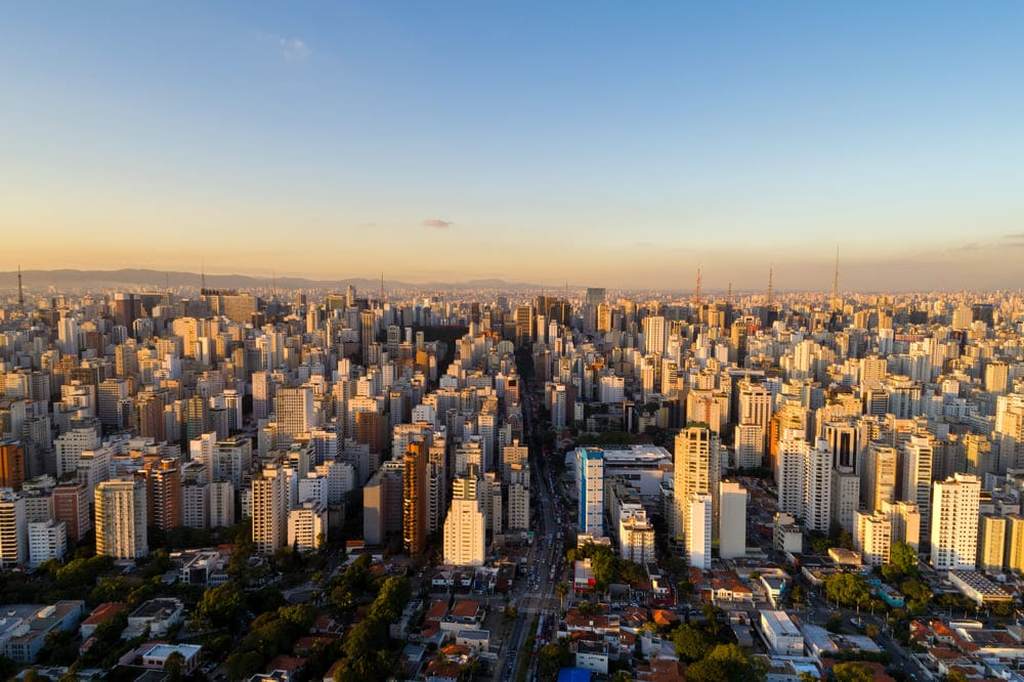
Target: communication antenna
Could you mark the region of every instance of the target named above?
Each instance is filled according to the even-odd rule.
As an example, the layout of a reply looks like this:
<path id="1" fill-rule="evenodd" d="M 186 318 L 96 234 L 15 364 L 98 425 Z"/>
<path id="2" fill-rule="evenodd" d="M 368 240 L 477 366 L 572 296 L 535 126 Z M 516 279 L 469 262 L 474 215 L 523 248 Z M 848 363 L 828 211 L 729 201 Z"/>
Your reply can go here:
<path id="1" fill-rule="evenodd" d="M 19 308 L 24 309 L 24 299 L 23 286 L 22 273 L 20 263 L 18 266 L 18 302 Z"/>
<path id="2" fill-rule="evenodd" d="M 726 302 L 731 304 L 732 300 L 732 283 L 731 280 L 728 284 Z"/>
<path id="3" fill-rule="evenodd" d="M 832 305 L 834 309 L 839 308 L 839 248 L 837 244 L 836 251 L 834 273 L 832 288 Z"/>
<path id="4" fill-rule="evenodd" d="M 205 270 L 205 258 L 201 262 L 201 292 L 206 289 Z"/>
<path id="5" fill-rule="evenodd" d="M 380 282 L 380 303 L 382 310 L 384 305 L 384 274 L 382 271 Z"/>
<path id="6" fill-rule="evenodd" d="M 701 268 L 698 266 L 696 274 L 696 281 L 694 295 L 694 304 L 699 305 L 701 301 L 701 295 L 702 275 Z"/>
<path id="7" fill-rule="evenodd" d="M 767 292 L 767 305 L 771 306 L 773 302 L 773 268 L 770 264 L 769 270 L 769 274 Z"/>

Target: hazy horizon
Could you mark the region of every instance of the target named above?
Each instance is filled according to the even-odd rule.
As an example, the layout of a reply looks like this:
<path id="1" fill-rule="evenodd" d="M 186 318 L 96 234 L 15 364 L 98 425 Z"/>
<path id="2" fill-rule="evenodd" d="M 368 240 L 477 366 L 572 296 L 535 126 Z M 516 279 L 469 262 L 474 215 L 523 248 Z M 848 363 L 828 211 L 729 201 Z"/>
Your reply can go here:
<path id="1" fill-rule="evenodd" d="M 509 6 L 450 3 L 431 7 L 377 2 L 293 6 L 193 3 L 118 7 L 28 4 L 9 7 L 0 29 L 1 83 L 8 100 L 0 110 L 0 222 L 6 239 L 0 270 L 127 267 L 291 275 L 317 279 L 380 275 L 411 282 L 498 278 L 556 286 L 566 281 L 613 287 L 687 289 L 700 265 L 706 288 L 763 289 L 772 263 L 777 289 L 828 289 L 837 245 L 841 250 L 841 287 L 846 290 L 994 289 L 1020 286 L 1024 248 L 1024 98 L 1018 72 L 1024 56 L 1022 4 L 845 7 L 805 3 L 777 6 L 648 4 L 637 6 L 519 3 Z"/>

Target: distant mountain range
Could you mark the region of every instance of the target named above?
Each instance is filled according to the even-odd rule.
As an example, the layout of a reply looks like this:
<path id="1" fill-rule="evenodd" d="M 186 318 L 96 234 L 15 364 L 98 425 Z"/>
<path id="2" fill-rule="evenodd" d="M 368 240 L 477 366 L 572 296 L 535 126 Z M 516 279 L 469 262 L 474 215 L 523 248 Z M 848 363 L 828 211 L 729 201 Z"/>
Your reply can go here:
<path id="1" fill-rule="evenodd" d="M 22 277 L 26 290 L 37 290 L 52 287 L 58 290 L 67 289 L 129 287 L 160 290 L 170 287 L 199 287 L 202 280 L 200 273 L 142 269 L 97 270 L 59 269 L 55 270 L 22 270 Z M 381 285 L 380 279 L 354 278 L 327 280 L 280 276 L 275 279 L 270 276 L 259 277 L 239 274 L 205 274 L 206 286 L 210 288 L 265 289 L 274 286 L 279 289 L 343 289 L 350 284 L 360 291 L 378 291 Z M 469 280 L 461 282 L 436 282 L 412 283 L 385 279 L 384 286 L 386 290 L 458 290 L 481 289 L 542 289 L 541 285 L 490 278 Z M 0 289 L 16 288 L 17 271 L 0 272 Z"/>

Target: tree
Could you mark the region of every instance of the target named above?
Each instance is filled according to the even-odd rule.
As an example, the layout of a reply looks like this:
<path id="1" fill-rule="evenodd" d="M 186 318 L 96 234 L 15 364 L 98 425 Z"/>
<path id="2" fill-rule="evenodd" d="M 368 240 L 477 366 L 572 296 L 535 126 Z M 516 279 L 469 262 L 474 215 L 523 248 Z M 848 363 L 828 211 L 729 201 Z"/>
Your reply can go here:
<path id="1" fill-rule="evenodd" d="M 184 674 L 185 668 L 185 660 L 181 653 L 173 652 L 166 660 L 164 666 L 164 671 L 168 676 L 169 682 L 180 682 Z"/>
<path id="2" fill-rule="evenodd" d="M 755 682 L 764 679 L 764 671 L 760 664 L 753 659 L 736 644 L 718 644 L 703 659 L 690 665 L 686 671 L 686 679 L 690 682 L 743 682 L 750 681 Z"/>
<path id="3" fill-rule="evenodd" d="M 832 673 L 837 682 L 872 682 L 874 678 L 871 668 L 860 662 L 852 661 L 838 663 L 833 666 Z"/>
<path id="4" fill-rule="evenodd" d="M 244 608 L 244 596 L 234 582 L 229 582 L 222 585 L 205 590 L 196 608 L 194 618 L 197 623 L 204 627 L 213 628 L 232 627 L 241 615 Z"/>
<path id="5" fill-rule="evenodd" d="M 547 681 L 556 679 L 561 668 L 571 665 L 573 657 L 566 640 L 560 640 L 556 643 L 550 643 L 541 648 L 537 656 L 537 667 L 539 679 Z"/>
<path id="6" fill-rule="evenodd" d="M 826 595 L 829 600 L 845 606 L 867 606 L 871 598 L 870 590 L 863 577 L 848 573 L 836 573 L 825 579 L 825 587 Z"/>
<path id="7" fill-rule="evenodd" d="M 694 662 L 702 659 L 709 649 L 710 644 L 703 631 L 691 625 L 681 624 L 673 631 L 671 636 L 677 655 L 686 662 Z"/>
<path id="8" fill-rule="evenodd" d="M 890 562 L 882 567 L 882 575 L 887 582 L 894 583 L 905 577 L 915 577 L 918 573 L 918 558 L 916 552 L 907 543 L 898 541 L 891 544 L 890 552 Z"/>

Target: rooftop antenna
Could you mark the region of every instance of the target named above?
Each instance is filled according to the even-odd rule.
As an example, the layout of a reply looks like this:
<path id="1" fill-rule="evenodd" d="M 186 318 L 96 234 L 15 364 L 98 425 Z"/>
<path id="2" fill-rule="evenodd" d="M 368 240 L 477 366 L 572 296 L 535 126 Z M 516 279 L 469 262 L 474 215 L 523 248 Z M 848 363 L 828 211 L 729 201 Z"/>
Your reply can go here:
<path id="1" fill-rule="evenodd" d="M 771 306 L 773 302 L 773 266 L 770 265 L 769 270 L 769 274 L 767 292 L 767 305 Z"/>
<path id="2" fill-rule="evenodd" d="M 382 310 L 384 305 L 384 274 L 382 271 L 380 281 L 380 303 Z"/>
<path id="3" fill-rule="evenodd" d="M 696 276 L 696 281 L 694 295 L 694 302 L 696 305 L 700 305 L 701 299 L 701 294 L 702 274 L 701 269 L 698 265 Z"/>
<path id="4" fill-rule="evenodd" d="M 837 309 L 839 306 L 839 248 L 837 244 L 836 251 L 834 273 L 832 288 L 832 293 L 831 300 L 833 309 Z"/>
<path id="5" fill-rule="evenodd" d="M 24 310 L 24 299 L 23 286 L 22 273 L 21 268 L 19 263 L 18 268 L 18 304 L 20 309 Z"/>
<path id="6" fill-rule="evenodd" d="M 205 270 L 205 258 L 201 262 L 201 292 L 206 289 Z"/>
<path id="7" fill-rule="evenodd" d="M 728 284 L 726 302 L 731 304 L 732 300 L 732 283 L 731 280 Z"/>

